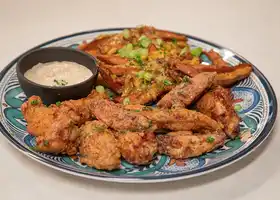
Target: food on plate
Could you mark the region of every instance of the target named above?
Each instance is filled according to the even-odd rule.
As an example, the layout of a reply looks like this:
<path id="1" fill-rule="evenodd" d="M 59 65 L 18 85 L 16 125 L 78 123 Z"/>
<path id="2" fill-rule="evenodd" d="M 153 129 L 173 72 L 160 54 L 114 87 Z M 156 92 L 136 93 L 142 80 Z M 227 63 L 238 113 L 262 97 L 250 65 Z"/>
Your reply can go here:
<path id="1" fill-rule="evenodd" d="M 224 125 L 224 130 L 227 135 L 231 138 L 235 138 L 238 134 L 239 132 L 239 128 L 240 118 L 235 111 L 233 105 L 233 98 L 230 89 L 226 89 L 221 87 L 222 86 L 218 86 L 204 95 L 197 103 L 196 106 L 198 111 L 216 120 Z"/>
<path id="2" fill-rule="evenodd" d="M 154 156 L 157 152 L 157 143 L 155 134 L 152 132 L 136 132 L 127 131 L 123 132 L 119 132 L 117 135 L 120 151 L 123 158 L 130 163 L 139 165 L 143 165 L 148 164 L 153 160 Z"/>
<path id="3" fill-rule="evenodd" d="M 194 48 L 189 46 L 186 36 L 179 34 L 161 30 L 148 26 L 143 26 L 131 29 L 126 29 L 119 33 L 98 36 L 90 42 L 81 44 L 79 49 L 96 57 L 100 73 L 98 79 L 99 84 L 88 97 L 82 99 L 64 101 L 48 107 L 42 104 L 40 97 L 32 96 L 20 107 L 27 124 L 27 131 L 36 137 L 36 151 L 72 155 L 79 155 L 81 163 L 103 170 L 111 170 L 121 168 L 121 158 L 132 164 L 141 165 L 147 165 L 151 163 L 158 153 L 167 155 L 175 159 L 183 159 L 198 156 L 216 149 L 224 144 L 228 138 L 233 139 L 238 136 L 240 119 L 233 107 L 233 98 L 229 87 L 239 81 L 248 77 L 253 69 L 250 64 L 244 63 L 232 67 L 215 50 L 205 51 L 199 47 Z M 207 64 L 202 60 L 204 55 L 212 62 Z M 74 73 L 70 79 L 75 79 L 81 76 Z"/>
<path id="4" fill-rule="evenodd" d="M 102 122 L 95 120 L 93 121 L 88 121 L 80 127 L 80 135 L 81 133 L 80 140 L 79 148 L 80 156 L 80 162 L 89 166 L 97 168 L 97 169 L 110 170 L 116 169 L 120 167 L 121 160 L 121 156 L 120 151 L 118 146 L 118 142 L 114 136 L 112 131 L 108 129 L 108 127 Z"/>
<path id="5" fill-rule="evenodd" d="M 38 84 L 44 85 L 47 86 L 55 86 L 57 87 L 68 86 L 80 83 L 90 78 L 93 74 L 88 68 L 75 62 L 63 61 L 57 62 L 59 61 L 53 61 L 55 62 L 39 63 L 37 64 L 30 69 L 25 72 L 24 75 L 27 79 Z M 75 74 L 75 76 L 72 75 Z"/>
<path id="6" fill-rule="evenodd" d="M 25 119 L 27 123 L 27 131 L 32 135 L 36 136 L 36 149 L 39 151 L 58 154 L 60 153 L 64 154 L 73 155 L 77 153 L 77 145 L 76 140 L 78 139 L 79 135 L 78 127 L 87 121 L 93 119 L 89 108 L 90 102 L 100 98 L 106 98 L 105 93 L 99 93 L 94 91 L 87 97 L 82 99 L 76 100 L 71 100 L 57 103 L 48 107 L 43 104 L 41 99 L 37 96 L 32 96 L 21 106 L 21 110 Z"/>
<path id="7" fill-rule="evenodd" d="M 202 95 L 204 91 L 211 87 L 215 78 L 216 74 L 215 72 L 202 72 L 204 73 L 200 73 L 188 81 L 182 83 L 178 85 L 163 97 L 157 104 L 158 107 L 163 108 L 183 108 L 190 105 L 192 103 Z"/>
<path id="8" fill-rule="evenodd" d="M 207 131 L 199 133 L 194 133 L 190 131 L 179 131 L 177 132 L 171 132 L 164 135 L 158 135 L 157 137 L 159 153 L 168 155 L 172 158 L 179 159 L 194 157 L 211 151 L 224 144 L 226 139 L 226 135 L 221 131 L 215 131 L 213 132 Z"/>
<path id="9" fill-rule="evenodd" d="M 154 127 L 151 121 L 147 118 L 139 113 L 131 111 L 125 110 L 121 104 L 117 104 L 111 101 L 107 100 L 104 100 L 100 99 L 102 100 L 97 100 L 93 102 L 92 101 L 91 108 L 92 112 L 95 117 L 99 120 L 103 122 L 108 126 L 113 129 L 117 131 L 148 131 L 153 129 Z"/>

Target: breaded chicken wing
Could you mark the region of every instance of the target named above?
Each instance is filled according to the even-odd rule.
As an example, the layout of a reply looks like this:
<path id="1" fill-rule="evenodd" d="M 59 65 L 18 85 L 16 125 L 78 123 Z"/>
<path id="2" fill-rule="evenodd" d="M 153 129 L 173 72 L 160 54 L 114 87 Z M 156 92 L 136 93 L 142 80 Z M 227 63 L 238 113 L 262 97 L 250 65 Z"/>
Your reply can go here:
<path id="1" fill-rule="evenodd" d="M 96 169 L 109 170 L 118 169 L 120 166 L 120 158 L 121 156 L 117 141 L 112 133 L 104 123 L 96 120 L 94 121 L 89 121 L 80 127 L 81 134 L 79 150 L 80 154 L 80 162 L 89 165 L 87 166 L 98 168 Z"/>
<path id="2" fill-rule="evenodd" d="M 224 125 L 224 130 L 227 135 L 231 138 L 235 138 L 238 135 L 239 131 L 239 123 L 241 120 L 235 111 L 233 105 L 233 100 L 232 95 L 230 89 L 226 89 L 219 86 L 207 93 L 198 101 L 196 106 L 199 111 L 212 118 L 218 121 Z"/>
<path id="3" fill-rule="evenodd" d="M 124 105 L 114 103 L 108 100 L 97 100 L 93 102 L 92 103 L 90 107 L 94 116 L 99 120 L 103 122 L 108 126 L 113 129 L 117 131 L 122 131 L 126 130 L 135 131 L 142 131 L 149 130 L 153 128 L 150 120 L 144 116 L 139 113 L 131 111 L 125 110 L 123 106 Z"/>
<path id="4" fill-rule="evenodd" d="M 209 152 L 224 144 L 226 137 L 224 133 L 220 131 L 200 133 L 193 133 L 189 131 L 181 131 L 177 132 L 171 132 L 165 135 L 157 135 L 158 149 L 160 154 L 166 154 L 172 158 L 179 159 L 183 159 L 198 156 L 205 153 Z"/>
<path id="5" fill-rule="evenodd" d="M 28 99 L 28 101 L 21 105 L 21 110 L 23 115 L 27 122 L 27 131 L 32 135 L 36 136 L 36 140 L 37 144 L 36 148 L 38 151 L 58 154 L 59 153 L 65 154 L 72 155 L 77 153 L 77 146 L 76 141 L 79 136 L 78 126 L 82 124 L 86 121 L 91 119 L 92 115 L 90 109 L 87 107 L 90 105 L 90 101 L 94 101 L 100 98 L 105 98 L 105 94 L 101 94 L 96 92 L 94 92 L 87 97 L 79 100 L 75 100 L 65 101 L 56 105 L 52 105 L 47 107 L 43 104 L 41 99 L 37 96 L 33 96 Z"/>
<path id="6" fill-rule="evenodd" d="M 154 155 L 157 151 L 157 143 L 155 134 L 151 132 L 126 132 L 124 133 L 118 133 L 117 135 L 120 151 L 123 158 L 130 163 L 139 165 L 143 165 L 147 164 L 152 160 Z"/>
<path id="7" fill-rule="evenodd" d="M 215 72 L 204 72 L 197 75 L 191 79 L 190 83 L 182 83 L 178 85 L 163 97 L 157 104 L 158 107 L 163 108 L 184 108 L 184 107 L 189 105 L 202 95 L 205 90 L 211 87 L 215 78 L 216 74 Z"/>

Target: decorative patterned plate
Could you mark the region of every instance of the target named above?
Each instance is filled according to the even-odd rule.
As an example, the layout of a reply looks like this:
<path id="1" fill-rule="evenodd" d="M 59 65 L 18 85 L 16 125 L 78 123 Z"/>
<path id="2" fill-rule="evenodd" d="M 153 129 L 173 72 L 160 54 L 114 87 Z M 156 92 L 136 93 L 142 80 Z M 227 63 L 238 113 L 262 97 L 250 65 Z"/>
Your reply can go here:
<path id="1" fill-rule="evenodd" d="M 192 177 L 213 171 L 228 165 L 242 158 L 249 153 L 264 141 L 272 129 L 277 116 L 277 101 L 272 87 L 262 73 L 255 67 L 251 76 L 232 88 L 235 100 L 235 107 L 239 115 L 242 119 L 241 130 L 251 134 L 244 134 L 242 139 L 237 139 L 227 142 L 222 148 L 195 158 L 178 161 L 173 160 L 166 156 L 159 156 L 148 166 L 136 166 L 123 161 L 121 165 L 121 169 L 110 172 L 98 170 L 82 165 L 73 158 L 65 156 L 57 156 L 35 152 L 32 147 L 34 147 L 35 141 L 33 136 L 27 134 L 24 120 L 20 110 L 20 105 L 27 99 L 19 85 L 16 75 L 15 66 L 19 58 L 15 58 L 1 73 L 0 80 L 1 109 L 0 130 L 7 140 L 19 150 L 33 159 L 55 169 L 79 176 L 107 181 L 124 182 L 159 182 L 175 180 Z M 120 32 L 123 28 L 111 29 L 96 30 L 74 34 L 49 41 L 32 49 L 54 46 L 60 46 L 76 48 L 81 43 L 86 40 L 91 40 L 99 34 L 106 33 Z M 226 61 L 233 65 L 248 61 L 230 50 L 217 45 L 192 36 L 188 36 L 190 46 L 193 47 L 199 46 L 207 50 L 213 49 L 221 54 Z M 205 62 L 209 62 L 206 56 L 202 56 Z"/>

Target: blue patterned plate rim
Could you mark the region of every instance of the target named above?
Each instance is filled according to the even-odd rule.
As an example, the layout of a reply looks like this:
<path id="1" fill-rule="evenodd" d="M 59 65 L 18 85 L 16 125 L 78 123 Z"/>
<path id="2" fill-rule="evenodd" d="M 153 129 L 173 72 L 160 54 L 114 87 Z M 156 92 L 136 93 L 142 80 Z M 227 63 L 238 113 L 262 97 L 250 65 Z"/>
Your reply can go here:
<path id="1" fill-rule="evenodd" d="M 227 166 L 241 159 L 250 153 L 254 150 L 268 137 L 272 130 L 274 126 L 277 116 L 278 105 L 275 93 L 271 85 L 267 79 L 260 70 L 250 62 L 237 53 L 228 48 L 226 48 L 220 45 L 194 36 L 177 32 L 173 32 L 184 35 L 189 38 L 212 46 L 220 50 L 225 50 L 229 51 L 235 55 L 233 57 L 241 62 L 244 62 L 252 64 L 254 73 L 260 80 L 267 93 L 268 98 L 271 103 L 270 104 L 269 114 L 271 120 L 267 122 L 263 129 L 261 134 L 246 148 L 234 155 L 222 161 L 215 164 L 198 169 L 189 172 L 185 172 L 174 174 L 169 174 L 158 176 L 127 176 L 123 177 L 114 175 L 102 175 L 97 174 L 93 175 L 89 173 L 82 171 L 78 169 L 73 169 L 69 167 L 61 165 L 36 154 L 29 149 L 23 146 L 10 135 L 1 122 L 0 125 L 0 130 L 3 135 L 7 138 L 10 144 L 22 152 L 29 157 L 45 165 L 57 170 L 70 174 L 92 179 L 114 182 L 144 183 L 153 182 L 163 182 L 172 181 L 189 178 L 215 171 L 219 169 Z M 98 29 L 80 32 L 56 38 L 52 40 L 45 42 L 30 49 L 16 58 L 7 65 L 0 73 L 0 81 L 2 80 L 8 70 L 18 61 L 20 57 L 33 50 L 61 40 L 74 37 L 93 33 L 104 32 L 120 31 L 127 28 L 132 28 L 130 27 L 119 27 L 121 28 L 116 28 Z"/>

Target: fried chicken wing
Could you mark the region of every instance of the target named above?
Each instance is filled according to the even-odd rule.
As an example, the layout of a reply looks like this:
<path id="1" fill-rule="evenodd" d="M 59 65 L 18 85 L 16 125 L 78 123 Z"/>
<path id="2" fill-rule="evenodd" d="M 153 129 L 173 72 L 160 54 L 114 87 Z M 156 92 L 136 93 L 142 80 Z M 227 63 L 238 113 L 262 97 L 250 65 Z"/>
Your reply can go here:
<path id="1" fill-rule="evenodd" d="M 113 129 L 117 131 L 129 130 L 132 131 L 142 131 L 151 129 L 152 127 L 151 121 L 142 115 L 136 112 L 125 110 L 121 104 L 116 104 L 108 100 L 98 100 L 91 103 L 91 110 L 94 116 L 99 120 L 103 122 L 108 126 Z"/>
<path id="2" fill-rule="evenodd" d="M 146 111 L 142 111 L 139 113 L 146 117 L 152 121 L 153 125 L 156 125 L 157 128 L 170 129 L 168 130 L 179 131 L 185 131 L 194 130 L 198 131 L 206 129 L 207 130 L 220 130 L 223 128 L 222 124 L 199 112 L 194 111 L 185 109 L 169 109 L 171 110 L 163 109 L 152 109 L 154 110 Z"/>
<path id="3" fill-rule="evenodd" d="M 89 121 L 80 127 L 81 134 L 79 150 L 80 154 L 80 162 L 87 165 L 91 167 L 95 167 L 97 169 L 108 170 L 119 169 L 121 161 L 120 160 L 121 155 L 118 147 L 118 143 L 113 134 L 104 123 L 96 120 L 94 121 Z"/>
<path id="4" fill-rule="evenodd" d="M 158 150 L 160 154 L 166 154 L 172 158 L 179 159 L 183 159 L 198 156 L 211 151 L 224 144 L 226 137 L 226 135 L 221 131 L 201 133 L 193 133 L 189 131 L 179 131 L 177 132 L 172 132 L 165 135 L 158 135 L 157 138 L 158 146 Z"/>
<path id="5" fill-rule="evenodd" d="M 140 165 L 144 165 L 150 163 L 150 161 L 152 161 L 154 155 L 157 151 L 157 143 L 155 134 L 152 132 L 126 132 L 124 133 L 118 133 L 118 135 L 117 136 L 121 154 L 124 159 L 130 163 Z"/>
<path id="6" fill-rule="evenodd" d="M 63 102 L 59 105 L 52 105 L 47 107 L 43 104 L 41 99 L 37 96 L 33 96 L 28 99 L 28 101 L 21 105 L 21 110 L 23 115 L 27 122 L 27 128 L 28 132 L 36 137 L 36 149 L 39 151 L 59 154 L 60 153 L 65 154 L 72 155 L 77 153 L 77 145 L 76 141 L 79 136 L 78 126 L 82 124 L 86 121 L 91 119 L 92 117 L 90 109 L 88 107 L 90 103 L 88 102 L 101 98 L 105 98 L 104 94 L 94 92 L 85 98 L 78 100 L 71 100 Z"/>
<path id="7" fill-rule="evenodd" d="M 211 87 L 217 73 L 213 72 L 205 72 L 197 75 L 191 79 L 190 83 L 182 83 L 178 85 L 163 97 L 157 104 L 158 107 L 163 108 L 169 108 L 173 107 L 178 108 L 187 106 L 194 102 L 194 101 L 202 95 L 205 90 Z"/>
<path id="8" fill-rule="evenodd" d="M 196 106 L 198 110 L 199 111 L 212 118 L 218 121 L 224 125 L 224 129 L 225 133 L 231 138 L 235 138 L 238 135 L 239 131 L 239 123 L 241 120 L 235 111 L 233 105 L 233 100 L 232 95 L 230 89 L 226 89 L 219 86 L 207 93 L 198 101 Z"/>

